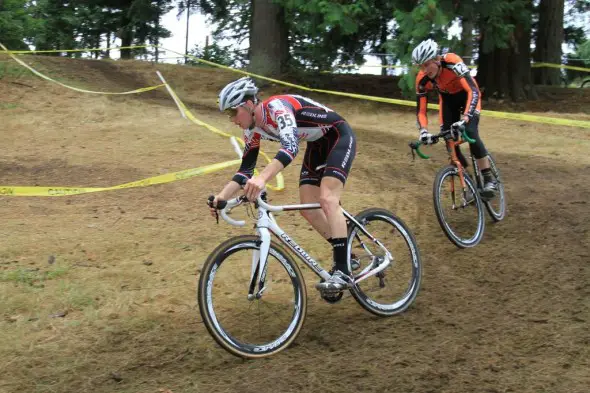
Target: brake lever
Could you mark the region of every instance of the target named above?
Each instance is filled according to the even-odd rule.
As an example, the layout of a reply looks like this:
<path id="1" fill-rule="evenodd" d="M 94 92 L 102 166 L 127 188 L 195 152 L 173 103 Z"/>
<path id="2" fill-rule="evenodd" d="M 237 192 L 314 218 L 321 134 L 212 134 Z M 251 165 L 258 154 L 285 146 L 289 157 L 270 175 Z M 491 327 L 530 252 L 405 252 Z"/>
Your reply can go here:
<path id="1" fill-rule="evenodd" d="M 208 197 L 207 205 L 210 207 L 213 207 L 213 202 L 215 197 L 212 195 Z M 219 215 L 218 210 L 219 209 L 215 208 L 215 213 L 216 223 L 219 224 Z"/>

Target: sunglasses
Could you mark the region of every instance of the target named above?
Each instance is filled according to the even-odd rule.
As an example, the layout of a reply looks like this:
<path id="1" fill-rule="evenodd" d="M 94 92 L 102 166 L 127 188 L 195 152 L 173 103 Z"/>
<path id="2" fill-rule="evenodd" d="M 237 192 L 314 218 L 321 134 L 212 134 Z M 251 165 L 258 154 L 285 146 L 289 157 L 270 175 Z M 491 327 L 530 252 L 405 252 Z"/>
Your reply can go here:
<path id="1" fill-rule="evenodd" d="M 238 108 L 245 105 L 246 103 L 247 102 L 243 102 L 233 107 L 231 107 L 225 110 L 225 112 L 230 118 L 236 116 L 238 111 Z"/>

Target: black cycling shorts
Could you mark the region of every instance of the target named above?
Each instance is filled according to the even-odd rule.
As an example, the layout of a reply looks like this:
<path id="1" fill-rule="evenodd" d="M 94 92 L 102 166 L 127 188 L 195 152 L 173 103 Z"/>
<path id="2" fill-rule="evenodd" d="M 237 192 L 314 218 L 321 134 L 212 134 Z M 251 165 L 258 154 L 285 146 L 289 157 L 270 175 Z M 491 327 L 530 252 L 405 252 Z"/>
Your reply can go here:
<path id="1" fill-rule="evenodd" d="M 354 132 L 346 121 L 341 120 L 335 123 L 331 129 L 321 138 L 312 142 L 308 142 L 303 161 L 300 177 L 300 186 L 306 184 L 320 186 L 322 178 L 327 176 L 338 178 L 344 185 L 349 174 L 356 152 L 356 138 Z"/>

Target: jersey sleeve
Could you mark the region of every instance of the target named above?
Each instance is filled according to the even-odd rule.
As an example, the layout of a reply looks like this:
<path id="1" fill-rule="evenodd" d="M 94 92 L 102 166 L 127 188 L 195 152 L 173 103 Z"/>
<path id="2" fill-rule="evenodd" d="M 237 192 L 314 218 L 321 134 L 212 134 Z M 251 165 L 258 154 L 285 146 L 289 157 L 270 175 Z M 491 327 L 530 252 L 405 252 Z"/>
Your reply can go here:
<path id="1" fill-rule="evenodd" d="M 284 167 L 288 166 L 298 154 L 299 146 L 297 131 L 297 126 L 295 116 L 292 110 L 283 104 L 281 100 L 275 99 L 269 102 L 267 107 L 271 120 L 277 125 L 279 133 L 279 137 L 281 145 L 281 149 L 277 153 L 275 158 L 282 163 Z"/>
<path id="2" fill-rule="evenodd" d="M 261 137 L 259 133 L 251 132 L 246 131 L 244 134 L 245 144 L 240 167 L 237 173 L 233 176 L 232 180 L 243 186 L 245 185 L 248 180 L 252 177 L 255 169 L 260 148 L 260 143 Z"/>
<path id="3" fill-rule="evenodd" d="M 427 76 L 424 72 L 420 71 L 416 78 L 416 85 L 417 107 L 417 125 L 418 129 L 426 129 L 428 125 L 427 110 L 428 100 L 427 95 L 429 90 L 432 89 L 432 84 Z"/>

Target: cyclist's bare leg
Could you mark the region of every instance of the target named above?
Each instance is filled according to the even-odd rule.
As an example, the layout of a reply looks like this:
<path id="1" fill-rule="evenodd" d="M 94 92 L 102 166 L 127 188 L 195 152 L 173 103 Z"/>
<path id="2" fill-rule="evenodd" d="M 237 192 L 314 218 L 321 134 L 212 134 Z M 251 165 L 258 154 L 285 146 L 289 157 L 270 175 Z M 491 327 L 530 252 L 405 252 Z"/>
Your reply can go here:
<path id="1" fill-rule="evenodd" d="M 334 177 L 327 176 L 322 178 L 320 189 L 320 203 L 327 219 L 330 231 L 331 238 L 347 238 L 347 229 L 346 220 L 342 212 L 340 205 L 340 198 L 344 185 L 340 180 Z"/>
<path id="2" fill-rule="evenodd" d="M 488 160 L 487 156 L 479 159 L 476 159 L 476 161 L 480 170 L 490 168 L 489 160 Z"/>
<path id="3" fill-rule="evenodd" d="M 324 211 L 320 209 L 316 209 L 312 210 L 301 210 L 300 213 L 312 226 L 318 232 L 326 239 L 331 237 L 330 233 L 331 233 L 330 227 Z M 299 191 L 300 195 L 300 200 L 302 204 L 315 203 L 320 203 L 320 187 L 308 184 L 300 185 Z"/>
<path id="4" fill-rule="evenodd" d="M 333 247 L 333 257 L 335 264 L 335 269 L 329 280 L 317 284 L 316 288 L 323 291 L 340 291 L 350 284 L 350 274 L 346 252 L 346 243 L 347 231 L 346 220 L 342 212 L 340 205 L 340 198 L 343 188 L 343 184 L 339 179 L 329 176 L 322 177 L 320 188 L 320 203 L 325 214 L 330 228 L 331 240 Z"/>

